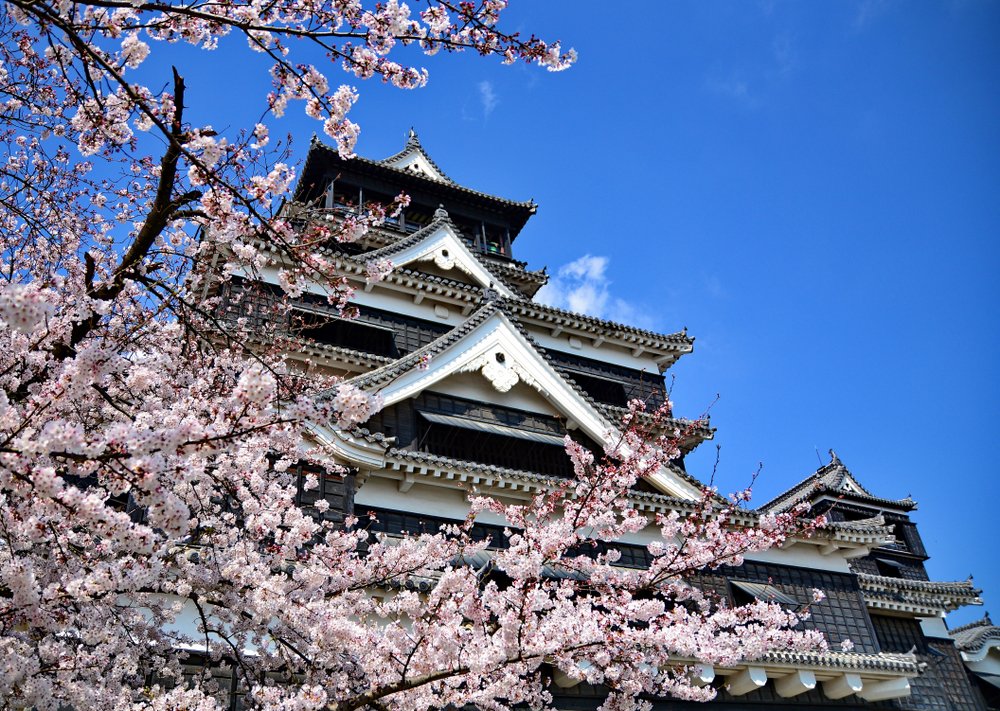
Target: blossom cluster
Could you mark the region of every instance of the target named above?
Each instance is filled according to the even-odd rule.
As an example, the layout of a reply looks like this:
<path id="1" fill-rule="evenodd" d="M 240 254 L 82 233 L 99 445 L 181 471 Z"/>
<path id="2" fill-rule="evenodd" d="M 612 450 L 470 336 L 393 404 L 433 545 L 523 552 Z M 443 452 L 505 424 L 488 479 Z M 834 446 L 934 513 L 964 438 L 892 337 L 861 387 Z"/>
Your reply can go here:
<path id="1" fill-rule="evenodd" d="M 499 29 L 506 1 L 428 3 L 418 14 L 397 0 L 365 7 L 361 2 L 193 0 L 175 3 L 8 0 L 0 10 L 0 515 L 0 699 L 13 708 L 217 709 L 215 671 L 229 669 L 251 705 L 267 709 L 514 707 L 550 706 L 552 672 L 615 688 L 606 708 L 626 708 L 646 693 L 705 700 L 714 692 L 689 684 L 688 664 L 749 660 L 769 649 L 821 649 L 817 635 L 794 629 L 800 617 L 765 602 L 739 609 L 720 605 L 685 582 L 692 571 L 738 560 L 810 527 L 792 513 L 745 525 L 736 506 L 708 491 L 687 511 L 649 521 L 629 504 L 629 487 L 668 463 L 678 450 L 676 436 L 625 426 L 603 459 L 567 440 L 576 475 L 519 504 L 476 497 L 468 519 L 432 534 L 382 537 L 332 505 L 328 492 L 365 472 L 346 469 L 320 434 L 329 427 L 356 430 L 382 406 L 379 395 L 316 372 L 291 357 L 288 334 L 273 325 L 294 323 L 287 299 L 315 292 L 346 318 L 351 291 L 325 247 L 358 239 L 407 202 L 404 195 L 392 207 L 365 206 L 342 223 L 300 219 L 283 206 L 295 177 L 282 141 L 271 142 L 268 119 L 231 134 L 188 122 L 182 73 L 144 85 L 154 55 L 179 41 L 207 51 L 234 34 L 271 63 L 270 117 L 299 102 L 349 156 L 359 132 L 348 116 L 358 94 L 295 54 L 304 45 L 320 45 L 333 66 L 410 89 L 426 82 L 426 72 L 391 59 L 408 44 L 429 53 L 462 49 L 561 70 L 575 59 L 571 50 Z M 616 552 L 582 555 L 595 541 L 613 541 L 649 525 L 659 532 L 647 571 L 616 567 Z M 510 524 L 496 551 L 472 532 L 475 515 L 489 511 Z M 281 293 L 239 302 L 238 286 L 267 269 L 275 272 Z M 366 276 L 384 279 L 392 265 L 375 261 Z"/>

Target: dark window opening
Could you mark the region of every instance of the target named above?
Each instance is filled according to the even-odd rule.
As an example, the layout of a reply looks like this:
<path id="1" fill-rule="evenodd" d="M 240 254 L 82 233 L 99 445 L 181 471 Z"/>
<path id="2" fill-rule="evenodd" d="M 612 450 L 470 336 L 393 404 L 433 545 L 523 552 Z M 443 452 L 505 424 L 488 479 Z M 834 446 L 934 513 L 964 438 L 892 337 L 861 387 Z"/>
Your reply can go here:
<path id="1" fill-rule="evenodd" d="M 639 399 L 654 407 L 660 405 L 664 400 L 665 386 L 663 376 L 657 373 L 622 367 L 553 350 L 550 355 L 559 365 L 570 371 L 570 376 L 589 392 L 588 386 L 582 379 L 586 376 L 604 381 L 619 383 L 624 393 L 624 400 Z M 619 404 L 610 400 L 603 400 L 609 404 Z M 589 393 L 596 399 L 600 399 L 595 393 Z M 623 397 L 615 393 L 614 398 Z M 606 387 L 601 384 L 594 387 Z"/>
<path id="2" fill-rule="evenodd" d="M 563 447 L 493 432 L 476 430 L 449 424 L 432 422 L 421 416 L 418 444 L 419 451 L 462 460 L 555 476 L 570 477 L 574 474 L 572 464 Z"/>
<path id="3" fill-rule="evenodd" d="M 627 407 L 628 397 L 623 383 L 592 376 L 577 372 L 571 372 L 570 377 L 589 395 L 599 402 L 623 407 Z"/>
<path id="4" fill-rule="evenodd" d="M 462 521 L 432 516 L 373 507 L 359 506 L 354 510 L 358 520 L 358 526 L 372 532 L 379 532 L 394 535 L 439 534 L 445 525 L 462 525 Z M 568 556 L 579 555 L 591 557 L 601 554 L 613 549 L 621 554 L 615 565 L 623 567 L 640 568 L 647 568 L 650 564 L 652 557 L 645 546 L 632 544 L 591 540 L 580 544 L 566 552 Z M 469 531 L 470 538 L 475 541 L 489 541 L 488 549 L 506 549 L 509 545 L 508 539 L 504 534 L 504 527 L 495 524 L 475 523 Z"/>
<path id="5" fill-rule="evenodd" d="M 342 475 L 331 474 L 321 469 L 299 463 L 293 470 L 296 474 L 296 491 L 295 504 L 312 516 L 319 519 L 342 523 L 345 515 L 350 515 L 353 511 L 353 494 L 355 478 L 353 472 Z M 316 504 L 323 499 L 326 503 L 325 507 Z"/>
<path id="6" fill-rule="evenodd" d="M 905 550 L 907 549 L 907 541 L 905 529 L 905 524 L 898 522 L 893 524 L 892 525 L 892 532 L 896 539 L 896 542 L 893 547 Z"/>
<path id="7" fill-rule="evenodd" d="M 411 232 L 417 231 L 428 225 L 433 221 L 434 217 L 435 208 L 427 205 L 415 203 L 411 203 L 405 210 L 403 214 L 403 221 L 406 231 Z"/>
<path id="8" fill-rule="evenodd" d="M 488 223 L 483 225 L 483 251 L 491 255 L 510 256 L 510 242 L 506 228 Z"/>
<path id="9" fill-rule="evenodd" d="M 378 355 L 397 358 L 399 354 L 395 342 L 394 333 L 390 330 L 350 320 L 329 317 L 309 312 L 295 311 L 293 315 L 293 324 L 301 335 L 321 343 Z"/>
<path id="10" fill-rule="evenodd" d="M 465 243 L 474 250 L 482 251 L 481 221 L 469 219 L 456 215 L 449 215 L 452 221 L 458 229 Z"/>
<path id="11" fill-rule="evenodd" d="M 773 585 L 746 581 L 730 580 L 732 597 L 735 604 L 740 605 L 748 604 L 757 601 L 772 603 L 777 603 L 783 607 L 790 609 L 800 609 L 804 604 L 799 600 L 783 592 Z"/>
<path id="12" fill-rule="evenodd" d="M 341 181 L 334 181 L 333 186 L 332 204 L 328 204 L 328 207 L 344 209 L 352 211 L 357 209 L 361 195 L 361 191 L 359 186 Z"/>
<path id="13" fill-rule="evenodd" d="M 906 565 L 898 561 L 886 558 L 875 558 L 874 560 L 878 570 L 878 574 L 885 577 L 900 578 L 904 577 L 903 573 L 906 567 Z"/>
<path id="14" fill-rule="evenodd" d="M 463 521 L 442 518 L 433 516 L 365 506 L 358 506 L 355 510 L 358 521 L 358 526 L 371 532 L 378 532 L 393 535 L 439 534 L 445 525 L 462 525 Z M 508 540 L 503 534 L 503 527 L 494 525 L 475 523 L 469 531 L 470 538 L 476 542 L 489 539 L 489 548 L 500 549 L 508 547 Z"/>
<path id="15" fill-rule="evenodd" d="M 394 200 L 396 196 L 381 192 L 365 189 L 363 193 L 364 209 L 366 213 L 376 206 L 380 207 L 385 211 L 386 215 L 384 224 L 389 227 L 400 228 L 400 217 L 391 217 L 389 214 Z"/>

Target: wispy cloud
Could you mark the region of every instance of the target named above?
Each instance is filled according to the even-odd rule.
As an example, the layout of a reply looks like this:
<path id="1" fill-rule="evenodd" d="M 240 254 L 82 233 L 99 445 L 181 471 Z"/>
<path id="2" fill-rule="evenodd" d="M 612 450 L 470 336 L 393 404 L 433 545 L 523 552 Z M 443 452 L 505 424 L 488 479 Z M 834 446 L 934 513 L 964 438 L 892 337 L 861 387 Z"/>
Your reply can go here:
<path id="1" fill-rule="evenodd" d="M 536 300 L 549 305 L 645 328 L 654 328 L 655 324 L 648 314 L 625 300 L 611 293 L 611 282 L 607 275 L 608 257 L 587 254 L 559 268 L 546 286 L 537 293 Z"/>
<path id="2" fill-rule="evenodd" d="M 478 84 L 479 96 L 484 119 L 488 118 L 498 104 L 499 100 L 494 89 L 492 82 L 484 80 Z"/>

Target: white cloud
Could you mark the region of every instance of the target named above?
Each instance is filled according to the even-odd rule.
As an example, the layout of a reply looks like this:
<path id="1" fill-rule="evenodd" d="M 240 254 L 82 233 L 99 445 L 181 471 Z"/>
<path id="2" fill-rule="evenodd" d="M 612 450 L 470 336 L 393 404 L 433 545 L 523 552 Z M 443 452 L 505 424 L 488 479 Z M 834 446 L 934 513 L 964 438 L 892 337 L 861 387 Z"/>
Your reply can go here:
<path id="1" fill-rule="evenodd" d="M 612 283 L 607 276 L 608 257 L 587 254 L 559 268 L 547 284 L 537 294 L 536 301 L 572 311 L 644 328 L 654 328 L 653 321 L 648 315 L 625 300 L 612 295 L 610 288 Z"/>
<path id="2" fill-rule="evenodd" d="M 478 84 L 479 96 L 484 118 L 488 118 L 495 108 L 499 101 L 494 89 L 492 82 L 484 80 Z"/>

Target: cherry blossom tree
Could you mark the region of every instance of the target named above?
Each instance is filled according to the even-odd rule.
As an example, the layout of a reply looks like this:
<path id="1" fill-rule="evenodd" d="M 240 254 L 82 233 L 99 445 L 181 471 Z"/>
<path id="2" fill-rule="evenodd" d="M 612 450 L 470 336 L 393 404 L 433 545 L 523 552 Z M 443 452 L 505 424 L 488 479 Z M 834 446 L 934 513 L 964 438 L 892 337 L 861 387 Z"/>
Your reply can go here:
<path id="1" fill-rule="evenodd" d="M 222 320 L 212 295 L 236 268 L 254 270 L 278 253 L 283 261 L 282 286 L 293 297 L 309 282 L 325 285 L 331 304 L 345 308 L 351 292 L 316 247 L 327 240 L 356 240 L 386 215 L 378 210 L 335 224 L 318 220 L 296 229 L 279 208 L 296 176 L 283 149 L 270 143 L 268 123 L 298 101 L 348 156 L 360 130 L 347 116 L 358 95 L 352 85 L 333 87 L 325 69 L 298 60 L 316 54 L 361 79 L 377 77 L 403 89 L 420 87 L 428 73 L 391 58 L 409 44 L 428 54 L 465 50 L 560 70 L 574 61 L 572 50 L 498 29 L 505 1 L 429 3 L 419 14 L 394 0 L 367 9 L 358 2 L 192 0 L 188 2 L 8 0 L 0 8 L 0 586 L 0 707 L 11 708 L 215 709 L 219 702 L 211 669 L 228 668 L 246 692 L 247 706 L 270 709 L 410 709 L 472 704 L 484 708 L 547 705 L 554 672 L 609 686 L 608 708 L 629 708 L 644 692 L 707 700 L 715 691 L 688 683 L 691 664 L 746 661 L 776 649 L 822 649 L 819 634 L 794 629 L 802 615 L 765 602 L 729 608 L 691 582 L 700 569 L 730 563 L 815 527 L 800 512 L 747 522 L 740 497 L 726 505 L 710 491 L 689 508 L 652 522 L 661 532 L 648 570 L 618 568 L 614 548 L 588 551 L 595 540 L 610 541 L 651 524 L 628 504 L 629 487 L 676 454 L 674 434 L 640 432 L 637 414 L 603 461 L 568 441 L 577 476 L 518 507 L 473 497 L 468 521 L 433 535 L 393 538 L 370 536 L 361 520 L 335 525 L 294 503 L 301 472 L 331 467 L 322 452 L 302 446 L 310 421 L 354 427 L 378 408 L 377 398 L 332 379 L 295 377 L 277 350 L 250 344 L 245 323 Z M 233 35 L 269 59 L 273 84 L 263 121 L 227 136 L 186 120 L 184 76 L 175 68 L 163 91 L 138 80 L 147 57 L 181 41 L 209 51 Z M 509 521 L 506 544 L 485 566 L 470 565 L 488 546 L 469 535 L 475 514 L 489 510 Z M 392 265 L 372 264 L 368 276 L 380 279 Z M 182 678 L 196 659 L 204 673 Z"/>

